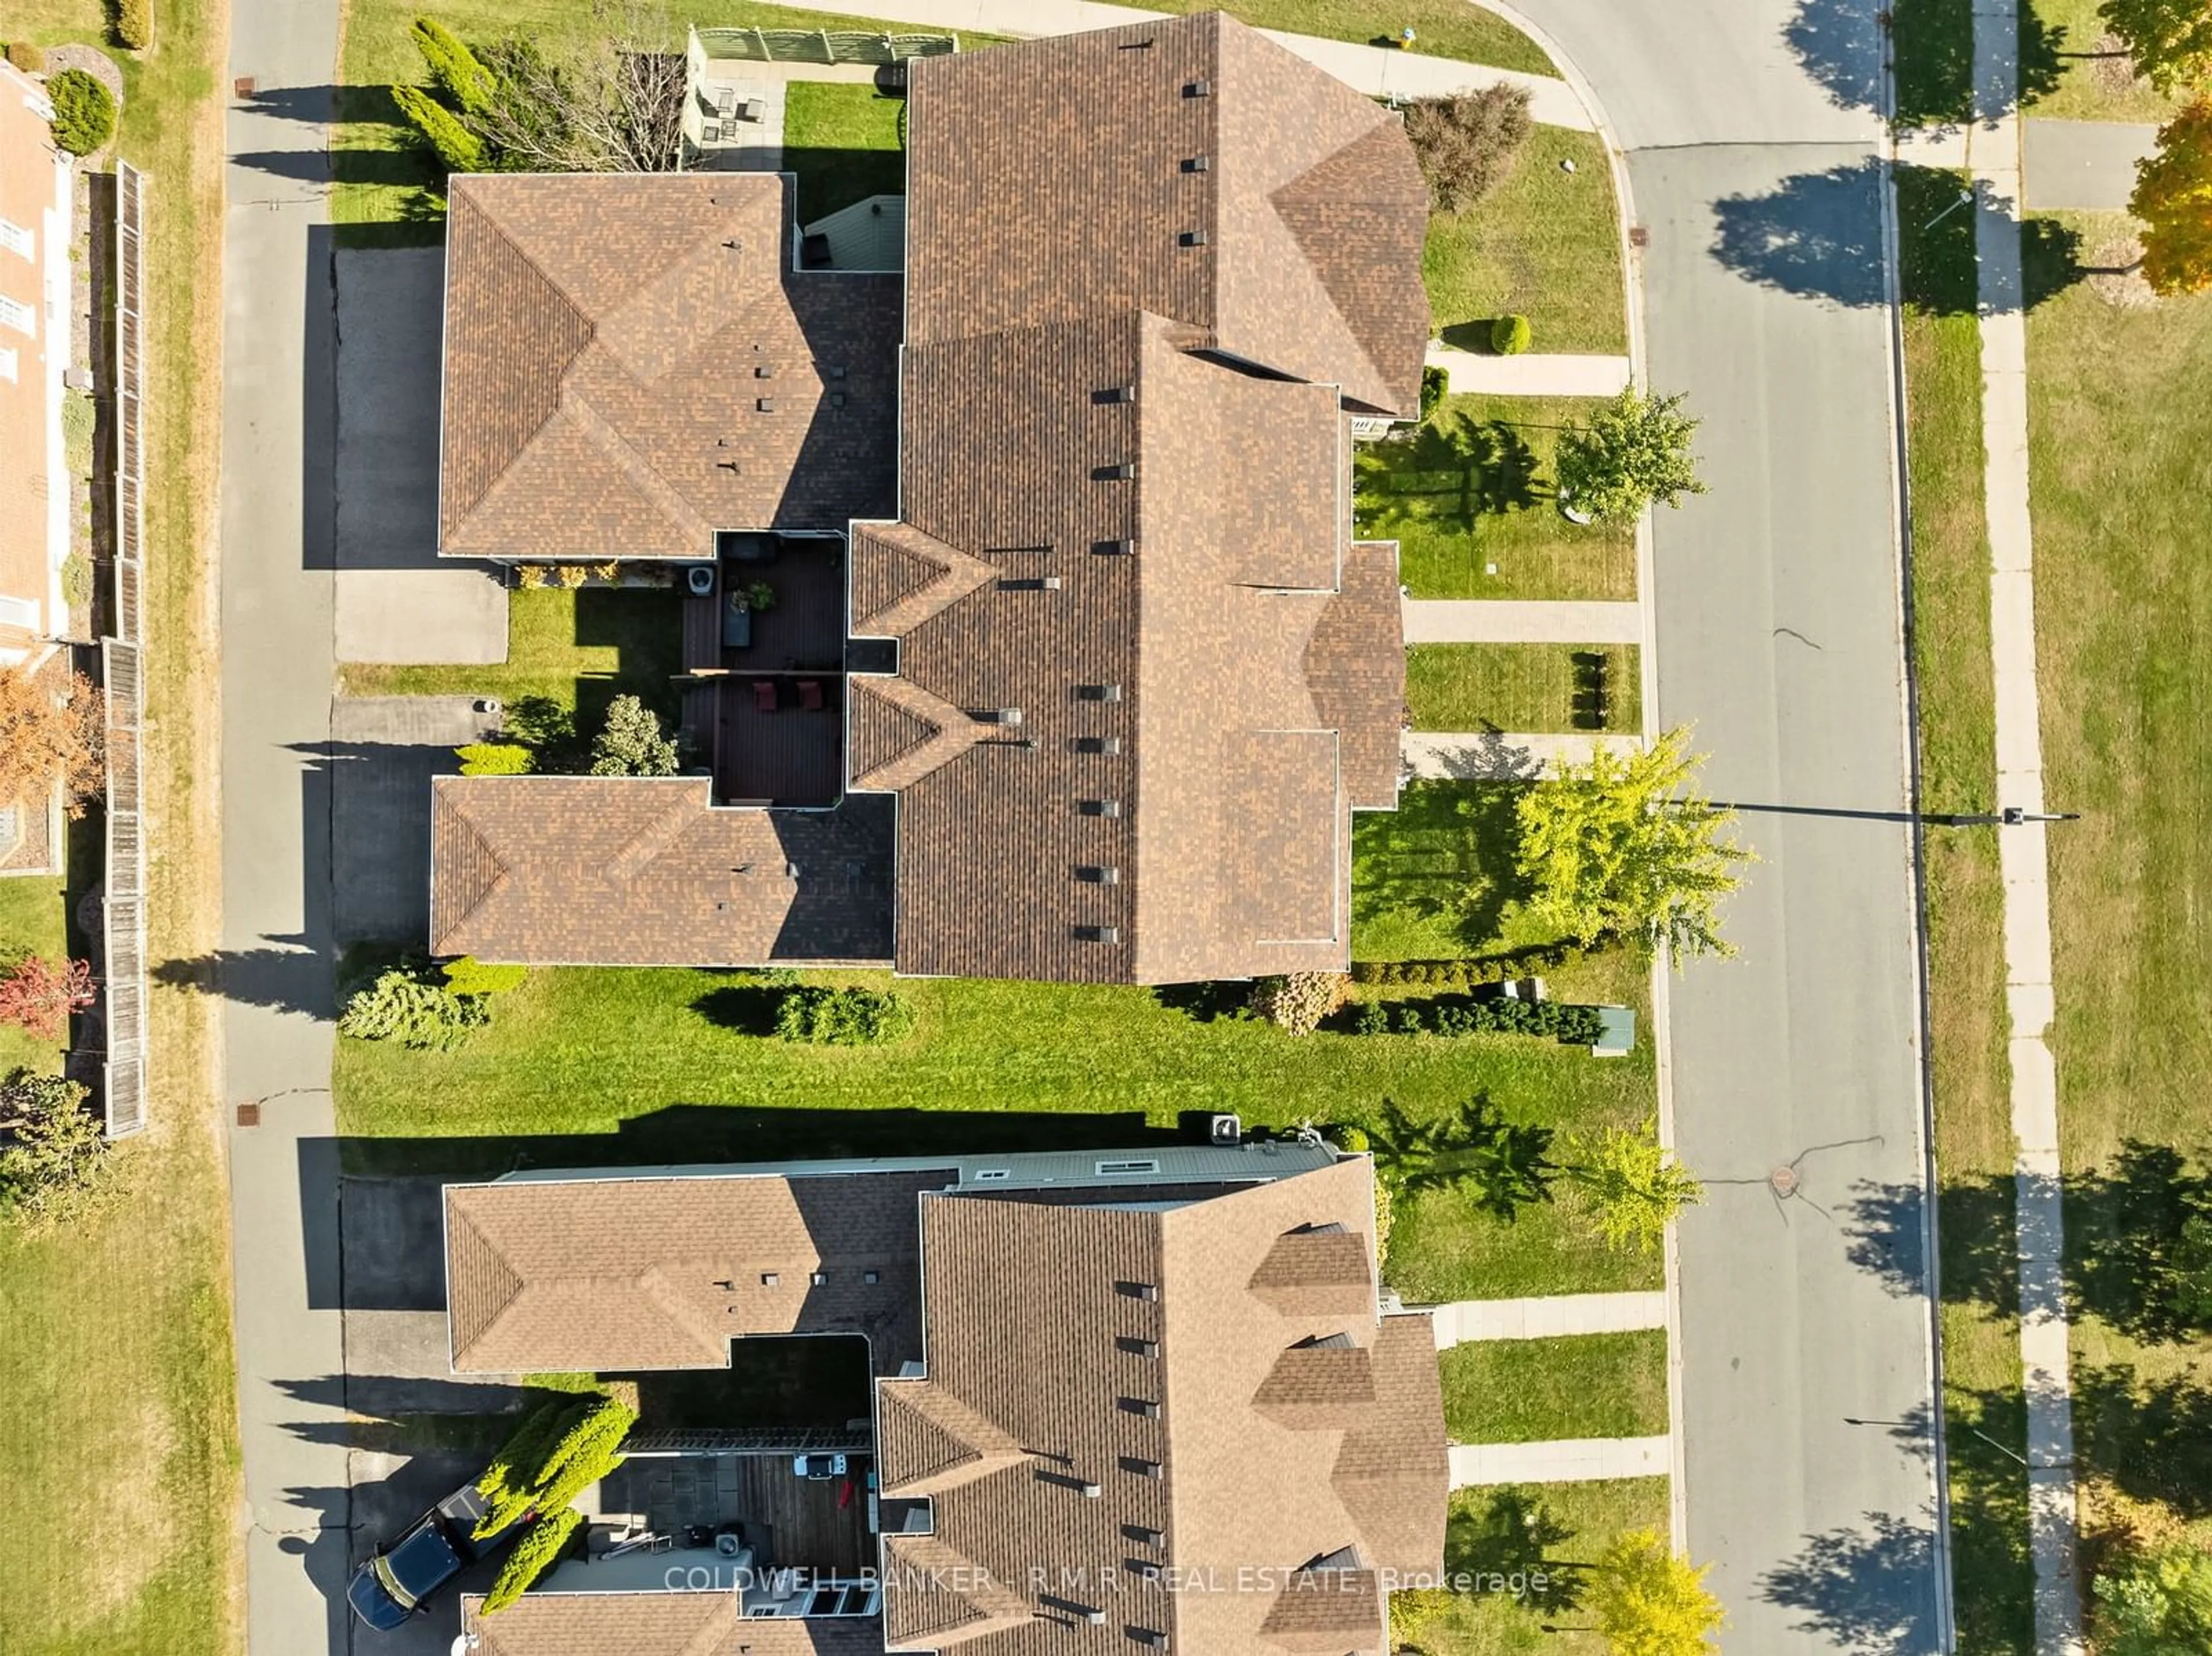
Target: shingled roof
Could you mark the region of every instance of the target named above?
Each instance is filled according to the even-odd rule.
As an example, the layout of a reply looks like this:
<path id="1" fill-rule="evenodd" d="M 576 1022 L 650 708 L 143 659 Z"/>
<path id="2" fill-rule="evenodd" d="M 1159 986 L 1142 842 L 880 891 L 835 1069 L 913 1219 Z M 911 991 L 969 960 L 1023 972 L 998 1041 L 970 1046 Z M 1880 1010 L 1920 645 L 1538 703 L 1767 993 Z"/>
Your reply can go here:
<path id="1" fill-rule="evenodd" d="M 1298 378 L 1341 385 L 1346 401 L 1367 409 L 1411 416 L 1417 405 L 1428 308 L 1419 271 L 1430 197 L 1395 115 L 1234 20 L 1212 13 L 1025 42 L 1018 48 L 916 60 L 910 71 L 908 345 L 1147 310 L 1194 329 L 1194 342 Z"/>
<path id="2" fill-rule="evenodd" d="M 1372 1166 L 1363 1158 L 1209 1199 L 1164 1208 L 1087 1207 L 957 1193 L 922 1198 L 927 1377 L 881 1381 L 879 1460 L 885 1496 L 929 1496 L 934 1520 L 928 1536 L 885 1535 L 887 1643 L 983 1655 L 1127 1651 L 1133 1629 L 1164 1634 L 1172 1650 L 1382 1651 L 1385 1572 L 1432 1574 L 1441 1568 L 1448 1471 L 1433 1332 L 1426 1315 L 1377 1316 L 1372 1271 Z"/>
<path id="3" fill-rule="evenodd" d="M 720 529 L 830 528 L 892 505 L 899 278 L 791 270 L 787 176 L 717 173 L 695 175 L 457 175 L 450 181 L 440 548 L 447 555 L 520 558 L 706 558 Z"/>
<path id="4" fill-rule="evenodd" d="M 744 1618 L 738 1593 L 726 1590 L 526 1595 L 491 1617 L 483 1615 L 480 1596 L 462 1600 L 464 1630 L 479 1641 L 469 1647 L 474 1656 L 882 1656 L 881 1623 L 872 1618 Z"/>
<path id="5" fill-rule="evenodd" d="M 914 1206 L 920 1192 L 952 1182 L 956 1169 L 859 1173 L 816 1177 L 602 1178 L 449 1186 L 446 1192 L 447 1271 L 452 1362 L 457 1374 L 727 1367 L 731 1338 L 748 1334 L 854 1333 L 867 1336 L 877 1369 L 891 1373 L 919 1353 L 918 1261 Z"/>

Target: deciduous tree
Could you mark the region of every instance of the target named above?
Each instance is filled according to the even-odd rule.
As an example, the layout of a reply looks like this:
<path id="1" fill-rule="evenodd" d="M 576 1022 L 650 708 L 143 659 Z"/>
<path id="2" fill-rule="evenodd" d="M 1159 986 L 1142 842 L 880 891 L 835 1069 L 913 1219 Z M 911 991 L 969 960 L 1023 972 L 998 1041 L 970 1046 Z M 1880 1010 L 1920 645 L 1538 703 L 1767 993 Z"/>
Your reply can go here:
<path id="1" fill-rule="evenodd" d="M 2130 210 L 2143 222 L 2142 275 L 2154 292 L 2169 296 L 2201 291 L 2212 285 L 2212 99 L 2200 97 L 2159 130 L 2156 150 L 2138 163 L 2137 182 L 2130 201 Z"/>
<path id="2" fill-rule="evenodd" d="M 1589 1585 L 1587 1604 L 1613 1656 L 1703 1656 L 1719 1648 L 1713 1636 L 1725 1623 L 1725 1616 L 1718 1599 L 1702 1585 L 1709 1567 L 1697 1568 L 1675 1556 L 1656 1531 L 1643 1530 L 1624 1535 L 1602 1554 Z"/>
<path id="3" fill-rule="evenodd" d="M 100 693 L 84 675 L 14 666 L 0 669 L 0 803 L 17 798 L 35 808 L 58 779 L 64 785 L 70 816 L 82 816 L 85 801 L 99 793 L 104 783 L 105 704 Z"/>
<path id="4" fill-rule="evenodd" d="M 1588 1192 L 1594 1204 L 1593 1225 L 1602 1241 L 1617 1251 L 1656 1252 L 1663 1240 L 1666 1227 L 1686 1207 L 1704 1202 L 1703 1183 L 1658 1143 L 1656 1120 L 1647 1120 L 1638 1131 L 1611 1127 L 1595 1139 L 1577 1139 L 1572 1161 L 1562 1165 L 1562 1174 Z"/>
<path id="5" fill-rule="evenodd" d="M 1413 100 L 1405 110 L 1405 129 L 1438 210 L 1453 211 L 1476 203 L 1509 173 L 1532 128 L 1529 94 L 1522 88 L 1499 82 L 1478 91 Z"/>
<path id="6" fill-rule="evenodd" d="M 1650 396 L 1631 385 L 1599 409 L 1586 424 L 1571 426 L 1559 441 L 1555 461 L 1559 494 L 1571 507 L 1605 522 L 1631 523 L 1654 503 L 1677 506 L 1680 494 L 1706 493 L 1706 486 L 1698 476 L 1690 443 L 1700 422 L 1680 413 L 1683 396 Z"/>
<path id="7" fill-rule="evenodd" d="M 40 1040 L 58 1040 L 65 1034 L 68 1016 L 93 1004 L 96 992 L 89 961 L 68 960 L 57 966 L 37 955 L 27 955 L 0 978 L 0 1022 L 19 1026 Z"/>
<path id="8" fill-rule="evenodd" d="M 2161 94 L 2203 86 L 2212 76 L 2212 7 L 2203 0 L 2103 0 L 2097 15 L 2124 46 L 2138 70 Z"/>
<path id="9" fill-rule="evenodd" d="M 2118 1568 L 2094 1578 L 2099 1649 L 2108 1656 L 2203 1656 L 2212 1650 L 2212 1552 L 2185 1540 L 2124 1558 Z"/>
<path id="10" fill-rule="evenodd" d="M 1686 731 L 1679 727 L 1658 736 L 1645 750 L 1618 750 L 1601 743 L 1585 764 L 1563 764 L 1517 799 L 1519 870 L 1534 886 L 1530 915 L 1586 944 L 1611 933 L 1671 948 L 1679 955 L 1734 952 L 1717 931 L 1717 905 L 1740 884 L 1739 868 L 1750 856 L 1728 835 L 1734 816 L 1690 791 L 1700 759 L 1686 753 Z"/>
<path id="11" fill-rule="evenodd" d="M 46 1217 L 64 1214 L 98 1190 L 105 1178 L 108 1149 L 99 1119 L 85 1108 L 86 1089 L 65 1078 L 18 1071 L 0 1083 L 0 1208 Z"/>

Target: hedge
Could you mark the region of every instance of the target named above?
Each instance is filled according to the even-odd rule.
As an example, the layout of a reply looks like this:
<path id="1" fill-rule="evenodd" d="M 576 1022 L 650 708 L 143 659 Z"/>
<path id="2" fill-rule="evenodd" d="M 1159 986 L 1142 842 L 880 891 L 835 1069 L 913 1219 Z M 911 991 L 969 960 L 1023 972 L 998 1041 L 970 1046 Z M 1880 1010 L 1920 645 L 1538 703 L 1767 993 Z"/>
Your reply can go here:
<path id="1" fill-rule="evenodd" d="M 865 989 L 804 986 L 790 989 L 779 1002 L 775 1033 L 786 1040 L 822 1045 L 867 1045 L 895 1040 L 908 1034 L 914 1023 L 910 1007 L 897 995 Z"/>
<path id="2" fill-rule="evenodd" d="M 1491 332 L 1492 350 L 1498 355 L 1513 355 L 1527 352 L 1532 342 L 1532 331 L 1528 317 L 1521 314 L 1508 314 L 1493 319 Z"/>
<path id="3" fill-rule="evenodd" d="M 1358 1033 L 1382 1034 L 1373 1011 L 1382 1011 L 1391 1034 L 1433 1034 L 1453 1038 L 1478 1034 L 1506 1033 L 1552 1037 L 1566 1045 L 1593 1046 L 1602 1031 L 1601 1010 L 1595 1006 L 1547 1001 L 1525 1001 L 1504 996 L 1480 1001 L 1458 996 L 1403 1001 L 1384 1011 L 1379 1003 L 1367 1003 L 1355 1028 Z"/>
<path id="4" fill-rule="evenodd" d="M 114 34 L 119 45 L 132 50 L 143 51 L 151 45 L 154 31 L 152 0 L 117 0 Z"/>
<path id="5" fill-rule="evenodd" d="M 1609 941 L 1588 946 L 1565 942 L 1529 947 L 1500 954 L 1445 959 L 1354 962 L 1351 975 L 1356 983 L 1385 985 L 1414 985 L 1458 987 L 1504 981 L 1562 968 L 1611 946 Z"/>
<path id="6" fill-rule="evenodd" d="M 12 66 L 27 74 L 35 75 L 44 71 L 46 61 L 45 52 L 35 44 L 26 41 L 9 42 L 6 49 L 6 59 Z"/>

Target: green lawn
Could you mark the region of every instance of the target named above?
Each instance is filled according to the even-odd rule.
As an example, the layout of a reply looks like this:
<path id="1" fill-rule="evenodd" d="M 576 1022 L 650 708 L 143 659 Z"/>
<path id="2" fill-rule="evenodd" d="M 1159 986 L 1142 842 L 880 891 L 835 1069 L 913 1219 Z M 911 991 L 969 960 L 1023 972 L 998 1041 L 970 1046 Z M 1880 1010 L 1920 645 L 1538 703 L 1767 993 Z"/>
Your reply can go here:
<path id="1" fill-rule="evenodd" d="M 58 961 L 66 953 L 67 892 L 64 880 L 48 877 L 21 876 L 0 878 L 0 970 L 4 970 L 26 954 Z M 63 1050 L 58 1044 L 40 1041 L 14 1025 L 0 1024 L 0 1077 L 20 1067 L 50 1071 L 58 1069 Z"/>
<path id="2" fill-rule="evenodd" d="M 667 716 L 675 714 L 678 699 L 670 681 L 681 667 L 681 596 L 672 589 L 586 588 L 577 591 L 550 587 L 510 592 L 508 659 L 502 664 L 458 666 L 349 664 L 340 668 L 341 688 L 351 695 L 459 695 L 495 696 L 513 708 L 526 698 L 545 698 L 588 729 L 595 725 L 615 694 L 638 694 Z"/>
<path id="3" fill-rule="evenodd" d="M 1447 1431 L 1453 1443 L 1510 1443 L 1571 1439 L 1662 1435 L 1668 1430 L 1667 1332 L 1658 1330 L 1510 1341 L 1477 1341 L 1449 1348 L 1440 1354 Z"/>
<path id="4" fill-rule="evenodd" d="M 1558 644 L 1444 644 L 1410 646 L 1407 650 L 1407 702 L 1416 730 L 1451 731 L 1565 732 L 1590 727 L 1577 723 L 1577 655 L 1594 653 L 1603 658 L 1607 711 L 1603 730 L 1634 734 L 1642 729 L 1638 650 L 1635 646 L 1577 646 Z"/>
<path id="5" fill-rule="evenodd" d="M 1557 512 L 1550 466 L 1560 429 L 1595 406 L 1588 398 L 1519 398 L 1462 395 L 1445 397 L 1427 422 L 1406 436 L 1358 445 L 1354 460 L 1356 527 L 1362 537 L 1399 541 L 1401 578 L 1416 597 L 1628 598 L 1636 597 L 1636 553 L 1632 528 L 1571 525 Z"/>
<path id="6" fill-rule="evenodd" d="M 2025 1451 L 2015 1276 L 2002 1265 L 2014 1249 L 2002 896 L 1994 828 L 1934 829 L 1925 838 L 1929 1005 L 1945 1304 L 1942 1312 L 1955 1600 L 1961 1651 L 1970 1656 L 2033 1652 L 2032 1568 L 2027 1554 L 2026 1474 L 2005 1449 Z M 1938 812 L 1986 810 L 1994 800 L 1995 769 L 1989 562 L 1982 482 L 1981 385 L 1972 227 L 1960 214 L 1926 227 L 1960 187 L 1955 173 L 1905 167 L 1898 172 L 1911 517 L 1913 654 L 1918 695 L 1918 750 L 1925 808 Z"/>
<path id="7" fill-rule="evenodd" d="M 2113 1229 L 2121 1192 L 2085 1184 L 2133 1140 L 2195 1152 L 2209 1139 L 2202 1077 L 2212 1067 L 2212 1007 L 2204 996 L 2212 943 L 2198 913 L 2212 852 L 2212 593 L 2201 579 L 2205 454 L 2212 450 L 2212 410 L 2197 391 L 2212 368 L 2212 294 L 2147 306 L 2112 304 L 2100 283 L 2081 282 L 2030 312 L 2028 341 L 2039 668 L 2046 792 L 2056 807 L 2084 814 L 2050 836 L 2058 1083 L 2069 1243 L 2078 1267 Z M 2092 1532 L 2142 1520 L 2129 1503 L 2148 1502 L 2158 1522 L 2201 1514 L 2212 1390 L 2212 1338 L 2142 1345 L 2114 1325 L 2123 1307 L 2096 1294 L 2075 1319 L 2076 1426 L 2087 1471 L 2084 1501 Z M 2069 216 L 2087 246 L 2112 237 L 2114 221 Z M 2153 1385 L 2172 1386 L 2164 1412 L 2146 1404 Z M 2177 1483 L 2194 1479 L 2197 1492 L 2178 1501 Z M 2199 1426 L 2176 1434 L 2192 1410 Z"/>
<path id="8" fill-rule="evenodd" d="M 1613 1539 L 1628 1532 L 1648 1529 L 1666 1536 L 1669 1526 L 1669 1490 L 1666 1478 L 1644 1478 L 1537 1486 L 1495 1486 L 1457 1490 L 1450 1495 L 1446 1546 L 1446 1569 L 1483 1579 L 1484 1590 L 1440 1597 L 1425 1594 L 1393 1609 L 1393 1648 L 1412 1649 L 1425 1656 L 1601 1656 L 1607 1647 L 1579 1611 L 1578 1583 Z"/>
<path id="9" fill-rule="evenodd" d="M 2027 113 L 2053 118 L 2162 122 L 2178 110 L 2179 100 L 2160 94 L 2135 76 L 2130 58 L 2106 39 L 2105 27 L 2098 15 L 2100 0 L 2022 0 L 2022 38 L 2033 50 L 2031 62 L 2042 67 L 2023 77 L 2031 88 L 2024 100 Z"/>
<path id="10" fill-rule="evenodd" d="M 1457 213 L 1433 214 L 1424 255 L 1424 272 L 1437 337 L 1462 349 L 1488 350 L 1488 318 L 1513 312 L 1530 318 L 1534 352 L 1626 354 L 1627 345 L 1618 206 L 1603 141 L 1594 134 L 1540 125 L 1534 128 L 1512 172 L 1481 201 Z M 1560 165 L 1570 159 L 1576 164 L 1571 175 Z"/>
<path id="11" fill-rule="evenodd" d="M 903 194 L 905 181 L 901 125 L 904 99 L 881 96 L 869 85 L 799 81 L 787 90 L 784 158 L 786 169 L 798 175 L 798 216 L 803 224 L 877 194 Z"/>
<path id="12" fill-rule="evenodd" d="M 1505 19 L 1462 0 L 1395 0 L 1380 5 L 1373 0 L 1158 0 L 1149 9 L 1180 14 L 1218 9 L 1256 27 L 1359 42 L 1380 42 L 1412 26 L 1417 32 L 1413 52 L 1554 77 L 1559 71 L 1540 47 Z"/>

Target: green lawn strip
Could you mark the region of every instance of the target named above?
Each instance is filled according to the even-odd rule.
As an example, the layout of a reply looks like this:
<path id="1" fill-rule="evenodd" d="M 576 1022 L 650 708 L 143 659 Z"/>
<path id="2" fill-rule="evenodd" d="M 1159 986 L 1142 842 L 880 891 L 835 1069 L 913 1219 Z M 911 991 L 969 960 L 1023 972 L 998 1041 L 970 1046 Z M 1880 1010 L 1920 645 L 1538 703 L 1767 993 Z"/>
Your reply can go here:
<path id="1" fill-rule="evenodd" d="M 1663 1328 L 1622 1332 L 1506 1341 L 1476 1341 L 1449 1348 L 1440 1354 L 1446 1423 L 1451 1441 L 1469 1444 L 1529 1442 L 1567 1439 L 1651 1436 L 1668 1431 L 1667 1336 Z"/>
<path id="2" fill-rule="evenodd" d="M 2163 123 L 2179 109 L 2179 100 L 2159 94 L 2135 75 L 2131 60 L 2107 35 L 2098 13 L 2100 0 L 2022 0 L 2021 16 L 2025 113 L 2051 118 Z"/>
<path id="3" fill-rule="evenodd" d="M 905 100 L 879 94 L 872 85 L 799 81 L 787 86 L 784 144 L 784 168 L 798 175 L 798 218 L 804 224 L 877 194 L 903 194 L 906 181 L 899 124 Z"/>
<path id="4" fill-rule="evenodd" d="M 1407 435 L 1357 446 L 1354 460 L 1356 527 L 1361 537 L 1399 542 L 1401 579 L 1416 597 L 1582 598 L 1632 599 L 1636 595 L 1636 552 L 1632 529 L 1570 524 L 1556 509 L 1552 464 L 1559 432 L 1568 422 L 1585 417 L 1595 405 L 1590 400 L 1459 395 L 1445 397 L 1425 422 Z"/>
<path id="5" fill-rule="evenodd" d="M 1255 27 L 1361 43 L 1395 42 L 1401 30 L 1411 26 L 1417 33 L 1411 50 L 1418 54 L 1455 58 L 1490 66 L 1556 77 L 1559 72 L 1540 46 L 1504 18 L 1462 0 L 1395 0 L 1390 4 L 1376 4 L 1373 0 L 1158 0 L 1148 9 L 1177 14 L 1219 9 Z"/>
<path id="6" fill-rule="evenodd" d="M 1625 1532 L 1649 1529 L 1667 1536 L 1670 1523 L 1669 1485 L 1663 1477 L 1537 1485 L 1488 1486 L 1455 1490 L 1449 1499 L 1446 1570 L 1468 1576 L 1469 1590 L 1452 1594 L 1437 1612 L 1407 1632 L 1421 1656 L 1601 1656 L 1608 1647 L 1579 1606 L 1578 1585 L 1610 1544 Z M 1544 1537 L 1565 1536 L 1538 1546 L 1530 1539 L 1532 1530 Z"/>
<path id="7" fill-rule="evenodd" d="M 343 692 L 357 696 L 425 695 L 495 696 L 512 707 L 526 697 L 544 697 L 578 715 L 580 725 L 589 730 L 603 716 L 606 704 L 617 693 L 637 694 L 672 717 L 678 701 L 671 681 L 681 666 L 680 596 L 672 590 L 550 587 L 515 591 L 509 595 L 509 654 L 505 663 L 472 665 L 396 665 L 352 664 L 340 669 Z"/>
<path id="8" fill-rule="evenodd" d="M 2212 595 L 2202 579 L 2203 457 L 2212 446 L 2212 411 L 2197 391 L 2212 364 L 2212 296 L 2119 306 L 2085 282 L 2031 311 L 2028 324 L 2030 426 L 2039 688 L 2046 794 L 2056 808 L 2084 813 L 2050 839 L 2060 1117 L 2069 1253 L 2078 1265 L 2110 1234 L 2118 1192 L 2080 1188 L 2133 1140 L 2194 1153 L 2207 1141 L 2201 1077 L 2212 1065 L 2212 1011 L 2201 991 L 2212 968 L 2212 941 L 2197 916 L 2212 823 Z M 2212 1338 L 2139 1346 L 2112 1325 L 2121 1311 L 2091 1278 L 2075 1319 L 2075 1428 L 2084 1474 L 2084 1523 L 2094 1536 L 2140 1519 L 2126 1503 L 2143 1501 L 2162 1523 L 2201 1513 L 2209 1439 L 2180 1425 L 2212 1410 Z M 2091 246 L 2117 232 L 2118 220 L 2067 215 L 2060 226 Z"/>
<path id="9" fill-rule="evenodd" d="M 33 955 L 58 962 L 67 953 L 65 883 L 59 878 L 39 876 L 15 876 L 0 878 L 0 970 L 8 969 L 21 956 Z M 58 1069 L 64 1049 L 60 1043 L 36 1040 L 27 1031 L 10 1024 L 0 1024 L 0 1077 L 22 1067 L 48 1072 Z"/>
<path id="10" fill-rule="evenodd" d="M 1577 654 L 1594 653 L 1604 658 L 1607 701 L 1607 731 L 1636 733 L 1642 728 L 1637 646 L 1579 646 L 1559 644 L 1443 644 L 1410 646 L 1407 650 L 1407 704 L 1416 730 L 1449 731 L 1498 731 L 1522 733 L 1559 733 L 1576 731 Z"/>
<path id="11" fill-rule="evenodd" d="M 1618 205 L 1604 143 L 1595 134 L 1540 124 L 1534 129 L 1512 170 L 1480 202 L 1459 212 L 1432 214 L 1422 261 L 1436 337 L 1456 349 L 1488 351 L 1488 319 L 1510 312 L 1529 317 L 1534 352 L 1622 355 L 1627 350 Z"/>

